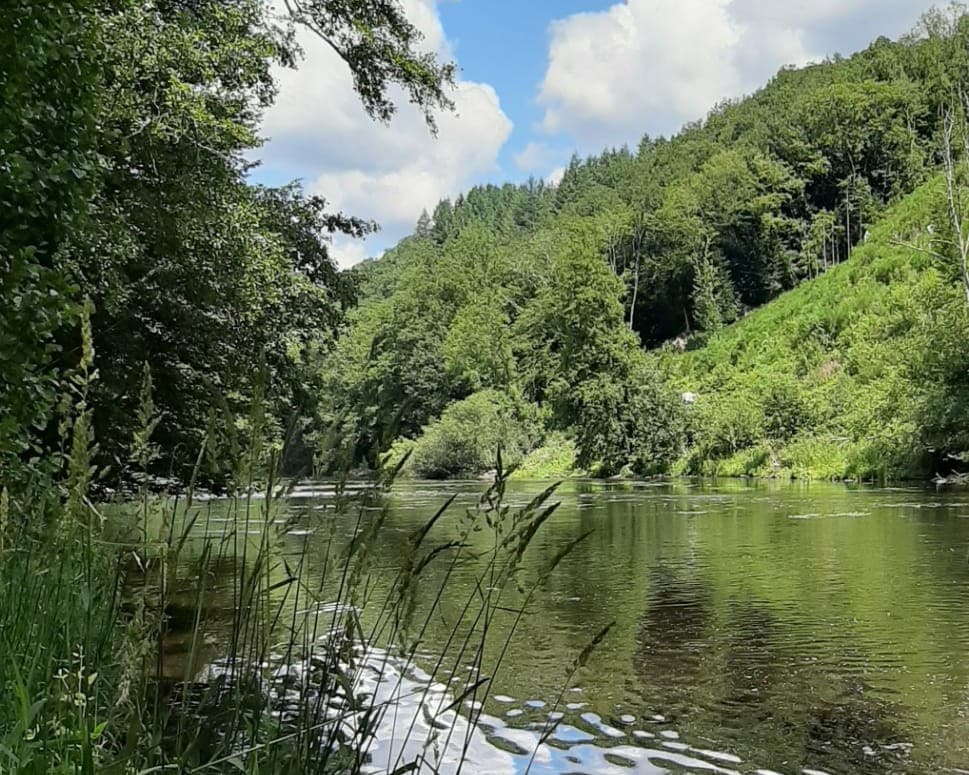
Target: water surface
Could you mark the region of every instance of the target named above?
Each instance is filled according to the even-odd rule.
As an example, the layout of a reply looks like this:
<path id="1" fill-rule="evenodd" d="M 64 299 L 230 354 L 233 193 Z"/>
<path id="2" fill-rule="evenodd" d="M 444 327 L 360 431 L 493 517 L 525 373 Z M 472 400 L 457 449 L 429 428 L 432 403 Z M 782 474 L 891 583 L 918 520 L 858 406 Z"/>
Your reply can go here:
<path id="1" fill-rule="evenodd" d="M 482 728 L 495 757 L 480 754 L 469 772 L 523 772 L 550 711 L 565 714 L 554 735 L 531 764 L 532 773 L 664 772 L 891 773 L 969 772 L 969 494 L 919 489 L 873 489 L 815 484 L 747 483 L 619 483 L 567 482 L 556 496 L 561 505 L 524 556 L 523 584 L 573 539 L 593 531 L 551 575 L 519 622 L 484 709 Z M 407 537 L 455 493 L 459 500 L 436 526 L 430 540 L 440 543 L 458 537 L 462 508 L 473 504 L 485 485 L 470 483 L 400 483 L 388 497 L 389 513 L 370 571 L 375 590 L 388 585 L 407 556 Z M 356 514 L 336 515 L 328 487 L 298 489 L 290 505 L 297 517 L 284 539 L 282 553 L 301 558 L 308 574 L 331 540 L 355 530 Z M 485 562 L 466 552 L 459 563 L 437 562 L 429 567 L 423 590 L 445 585 L 438 614 L 431 619 L 422 648 L 428 655 L 447 650 L 447 638 Z M 569 667 L 594 634 L 614 621 L 613 630 L 566 687 Z M 546 485 L 522 482 L 509 488 L 512 503 L 525 503 Z M 516 617 L 510 612 L 493 621 L 494 654 Z M 363 522 L 377 517 L 377 506 L 364 511 Z"/>

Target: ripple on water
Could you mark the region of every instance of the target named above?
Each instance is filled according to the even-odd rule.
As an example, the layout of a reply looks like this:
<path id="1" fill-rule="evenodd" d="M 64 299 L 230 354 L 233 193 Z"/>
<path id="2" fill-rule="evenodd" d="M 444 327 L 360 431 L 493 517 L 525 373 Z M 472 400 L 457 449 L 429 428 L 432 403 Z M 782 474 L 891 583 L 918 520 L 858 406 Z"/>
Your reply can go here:
<path id="1" fill-rule="evenodd" d="M 566 714 L 555 710 L 545 715 L 547 720 L 522 726 L 511 719 L 535 717 L 526 711 L 547 706 L 544 700 L 534 699 L 505 711 L 504 719 L 475 712 L 471 718 L 452 709 L 453 695 L 447 685 L 434 679 L 421 669 L 399 665 L 390 655 L 376 650 L 361 654 L 355 685 L 356 707 L 377 706 L 386 708 L 369 752 L 371 759 L 369 774 L 387 773 L 420 756 L 429 757 L 427 765 L 443 775 L 455 775 L 459 770 L 496 775 L 519 775 L 527 769 L 535 775 L 570 773 L 574 775 L 656 775 L 669 769 L 736 774 L 720 765 L 740 762 L 728 754 L 696 749 L 677 741 L 679 736 L 673 729 L 662 729 L 662 746 L 650 748 L 651 733 L 632 727 L 637 717 L 625 713 L 618 719 L 629 726 L 628 733 L 607 724 L 596 712 L 581 713 L 570 723 Z M 289 664 L 281 662 L 267 666 L 276 687 L 270 690 L 298 707 L 299 691 L 313 691 L 312 678 L 315 664 L 311 656 L 305 663 Z M 334 704 L 345 710 L 334 710 L 332 721 L 344 726 L 351 737 L 358 719 L 344 712 L 350 705 L 348 698 L 334 698 Z M 514 701 L 509 695 L 495 695 L 506 703 Z M 621 741 L 635 739 L 637 745 Z"/>
<path id="2" fill-rule="evenodd" d="M 486 707 L 499 719 L 482 718 L 470 772 L 521 774 L 542 734 L 558 725 L 532 775 L 571 773 L 740 771 L 779 775 L 757 764 L 780 764 L 778 727 L 790 720 L 767 713 L 796 707 L 823 720 L 823 734 L 878 715 L 890 724 L 909 708 L 914 721 L 891 726 L 883 733 L 863 727 L 846 740 L 825 738 L 811 744 L 828 748 L 809 762 L 842 773 L 852 756 L 866 756 L 872 767 L 886 765 L 896 740 L 917 739 L 918 751 L 948 745 L 951 753 L 962 746 L 951 715 L 962 710 L 951 678 L 960 671 L 960 651 L 928 636 L 937 631 L 966 652 L 969 643 L 964 592 L 969 502 L 942 494 L 926 499 L 919 489 L 825 498 L 815 490 L 790 497 L 709 494 L 694 488 L 687 497 L 667 492 L 592 494 L 584 504 L 606 512 L 605 503 L 643 504 L 641 511 L 625 505 L 602 517 L 611 529 L 601 531 L 611 552 L 629 549 L 629 565 L 604 561 L 601 582 L 591 591 L 572 583 L 548 590 L 557 619 L 539 618 L 542 627 L 576 627 L 599 615 L 603 602 L 630 607 L 629 627 L 636 674 L 618 676 L 595 655 L 587 675 L 586 694 L 568 692 L 553 712 L 549 695 L 506 673 L 508 695 L 491 696 Z M 529 679 L 559 655 L 554 648 L 559 639 L 539 637 L 540 649 L 524 649 L 514 667 Z M 423 512 L 455 490 L 445 486 L 423 488 L 424 496 L 393 507 Z M 932 735 L 918 709 L 944 703 L 949 715 L 933 717 L 946 731 Z M 649 526 L 649 547 L 664 547 L 657 555 L 633 552 L 632 530 Z M 427 729 L 469 724 L 467 709 L 449 718 L 432 718 Z M 558 514 L 564 531 L 590 516 L 565 508 Z M 708 664 L 725 665 L 727 689 L 708 679 Z M 302 528 L 324 518 L 307 512 Z M 783 775 L 808 775 L 819 771 L 784 770 Z M 446 695 L 460 696 L 463 687 L 450 685 Z M 466 489 L 458 502 L 474 506 Z M 650 717 L 647 707 L 668 712 Z M 679 719 L 689 719 L 689 726 L 678 730 Z M 733 753 L 753 756 L 746 763 Z M 685 518 L 706 511 L 704 519 Z M 210 530 L 222 528 L 216 517 Z"/>
<path id="3" fill-rule="evenodd" d="M 588 732 L 581 730 L 574 726 L 567 724 L 560 724 L 555 730 L 550 739 L 556 742 L 564 744 L 572 744 L 592 741 L 596 739 L 594 735 Z"/>
<path id="4" fill-rule="evenodd" d="M 598 714 L 592 713 L 584 713 L 579 717 L 583 722 L 597 730 L 601 734 L 608 738 L 621 738 L 626 736 L 626 733 L 605 723 Z"/>

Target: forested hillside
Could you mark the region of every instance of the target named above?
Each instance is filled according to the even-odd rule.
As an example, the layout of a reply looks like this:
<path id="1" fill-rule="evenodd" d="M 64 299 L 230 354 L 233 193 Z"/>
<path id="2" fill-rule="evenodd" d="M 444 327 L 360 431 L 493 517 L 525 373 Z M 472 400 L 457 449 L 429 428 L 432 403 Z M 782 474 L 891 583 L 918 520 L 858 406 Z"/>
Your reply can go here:
<path id="1" fill-rule="evenodd" d="M 678 463 L 678 470 L 693 473 L 732 475 L 788 475 L 817 478 L 886 479 L 917 478 L 964 468 L 961 452 L 969 449 L 969 367 L 965 343 L 969 334 L 969 314 L 955 265 L 934 254 L 932 233 L 947 220 L 945 184 L 940 175 L 891 208 L 849 260 L 711 337 L 704 347 L 684 355 L 662 354 L 663 373 L 684 390 L 696 394 L 695 403 L 686 407 L 688 453 Z"/>
<path id="2" fill-rule="evenodd" d="M 938 422 L 890 412 L 912 386 L 899 376 L 932 359 L 932 344 L 952 335 L 958 309 L 958 258 L 943 198 L 930 207 L 932 185 L 898 210 L 889 209 L 935 176 L 942 159 L 943 117 L 959 106 L 969 53 L 969 20 L 954 10 L 930 14 L 902 41 L 879 40 L 856 56 L 780 72 L 762 91 L 721 106 L 671 139 L 645 137 L 636 149 L 613 149 L 591 159 L 573 159 L 560 183 L 478 187 L 422 217 L 413 234 L 383 256 L 352 271 L 361 302 L 323 371 L 322 425 L 333 432 L 325 439 L 330 466 L 377 465 L 383 452 L 412 450 L 411 470 L 424 477 L 477 473 L 493 467 L 497 440 L 504 439 L 506 455 L 520 461 L 549 441 L 525 466 L 530 469 L 579 467 L 600 474 L 678 470 L 764 473 L 787 467 L 803 474 L 852 476 L 920 474 L 931 456 L 963 451 L 956 386 L 947 382 L 934 391 L 933 409 L 919 397 L 920 412 L 938 413 Z M 846 384 L 842 401 L 783 420 L 771 416 L 771 405 L 795 390 L 806 369 L 821 368 Z M 852 317 L 857 309 L 867 315 L 867 331 L 849 330 L 878 352 L 851 351 L 860 371 L 831 352 L 842 329 L 811 333 L 832 316 Z M 939 316 L 939 331 L 925 323 L 898 348 L 893 327 L 906 325 L 905 309 Z M 932 223 L 936 234 L 921 246 L 936 257 L 895 246 L 893 233 L 920 234 Z M 765 384 L 740 355 L 749 339 L 778 383 Z M 807 450 L 822 430 L 837 441 L 838 457 Z M 795 438 L 805 450 L 795 461 L 777 460 L 773 450 Z M 882 409 L 857 404 L 876 400 L 859 386 L 877 382 Z M 959 369 L 946 350 L 931 368 Z M 701 394 L 696 406 L 684 406 L 682 391 Z M 730 326 L 765 304 L 767 311 L 737 326 Z M 811 401 L 827 405 L 835 396 L 812 392 Z M 893 385 L 882 384 L 875 371 L 897 378 Z M 887 295 L 869 299 L 889 279 Z M 704 347 L 682 358 L 671 352 Z M 865 249 L 844 265 L 860 242 Z"/>
<path id="3" fill-rule="evenodd" d="M 0 352 L 0 470 L 8 481 L 38 481 L 63 468 L 73 406 L 80 400 L 93 464 L 106 484 L 126 479 L 147 462 L 130 458 L 132 441 L 149 425 L 153 444 L 147 465 L 158 474 L 220 482 L 232 473 L 216 462 L 257 437 L 282 452 L 291 474 L 379 468 L 385 454 L 411 451 L 411 473 L 439 477 L 481 473 L 494 467 L 496 447 L 535 476 L 579 469 L 598 474 L 792 469 L 841 475 L 920 474 L 965 448 L 952 420 L 936 433 L 920 420 L 903 464 L 869 449 L 867 463 L 823 466 L 774 459 L 791 438 L 752 418 L 744 436 L 716 442 L 719 425 L 697 428 L 709 415 L 712 365 L 731 337 L 752 336 L 756 325 L 729 328 L 753 311 L 844 264 L 855 246 L 868 241 L 865 255 L 899 250 L 889 238 L 874 242 L 889 209 L 939 174 L 947 114 L 961 126 L 969 56 L 969 23 L 958 7 L 930 14 L 902 41 L 878 40 L 862 53 L 780 73 L 761 91 L 719 107 L 672 138 L 643 138 L 639 145 L 572 161 L 560 182 L 478 187 L 425 213 L 409 236 L 380 258 L 341 274 L 328 255 L 330 233 L 365 234 L 375 225 L 336 212 L 295 184 L 274 188 L 251 184 L 249 155 L 260 146 L 259 118 L 276 96 L 272 68 L 298 64 L 293 29 L 306 26 L 341 46 L 364 107 L 378 120 L 394 114 L 387 88 L 402 88 L 434 125 L 433 110 L 448 107 L 453 66 L 415 52 L 420 33 L 392 8 L 371 20 L 378 37 L 356 39 L 353 13 L 338 3 L 295 3 L 279 18 L 258 0 L 229 3 L 21 3 L 3 17 L 4 29 L 38 54 L 26 63 L 14 50 L 0 56 L 4 156 Z M 944 287 L 956 288 L 959 263 L 951 221 L 943 211 L 923 249 Z M 768 451 L 765 466 L 735 459 L 747 447 Z M 707 355 L 656 358 L 655 351 L 698 350 L 709 340 Z M 796 427 L 799 440 L 828 426 L 806 419 Z M 859 444 L 860 422 L 834 433 Z M 958 411 L 958 399 L 944 393 L 944 417 Z M 683 404 L 682 392 L 705 393 L 695 407 Z"/>

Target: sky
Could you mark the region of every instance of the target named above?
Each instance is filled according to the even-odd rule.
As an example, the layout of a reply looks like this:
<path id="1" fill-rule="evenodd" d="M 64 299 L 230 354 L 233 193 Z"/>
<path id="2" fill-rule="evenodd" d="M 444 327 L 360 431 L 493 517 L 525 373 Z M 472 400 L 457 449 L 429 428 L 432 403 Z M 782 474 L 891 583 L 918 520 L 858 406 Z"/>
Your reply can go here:
<path id="1" fill-rule="evenodd" d="M 880 36 L 895 38 L 910 30 L 923 12 L 935 5 L 927 0 L 567 0 L 400 0 L 411 21 L 424 33 L 423 47 L 457 63 L 460 69 L 454 92 L 455 112 L 440 115 L 438 137 L 431 136 L 419 112 L 403 100 L 391 124 L 374 123 L 358 104 L 346 66 L 323 43 L 304 32 L 298 36 L 305 54 L 298 70 L 278 70 L 279 97 L 263 118 L 262 134 L 266 142 L 256 155 L 262 162 L 251 175 L 253 181 L 274 185 L 300 179 L 307 192 L 324 196 L 333 210 L 377 221 L 382 230 L 366 240 L 336 239 L 331 251 L 342 268 L 378 255 L 411 232 L 422 211 L 479 183 L 521 182 L 532 176 L 556 182 L 574 152 L 586 156 L 610 147 L 636 146 L 644 134 L 670 136 L 685 123 L 703 118 L 718 101 L 754 92 L 784 65 L 805 65 L 833 54 L 851 55 Z"/>

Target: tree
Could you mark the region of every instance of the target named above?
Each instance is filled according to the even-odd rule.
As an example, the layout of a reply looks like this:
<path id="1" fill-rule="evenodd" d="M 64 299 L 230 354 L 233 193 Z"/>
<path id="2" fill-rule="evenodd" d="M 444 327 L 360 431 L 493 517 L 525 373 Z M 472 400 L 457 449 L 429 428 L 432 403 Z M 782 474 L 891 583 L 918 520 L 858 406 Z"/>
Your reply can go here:
<path id="1" fill-rule="evenodd" d="M 710 252 L 708 246 L 695 258 L 694 271 L 693 306 L 693 318 L 698 329 L 708 334 L 713 333 L 721 329 L 725 323 L 733 322 L 737 316 L 737 305 L 729 278 L 726 273 Z"/>
<path id="2" fill-rule="evenodd" d="M 602 259 L 589 249 L 589 231 L 575 230 L 567 248 L 555 258 L 554 281 L 541 290 L 516 324 L 528 343 L 519 358 L 524 370 L 534 375 L 525 382 L 531 388 L 531 399 L 550 406 L 554 427 L 574 430 L 580 467 L 600 466 L 602 473 L 615 473 L 628 464 L 641 472 L 663 467 L 668 460 L 667 446 L 654 434 L 674 431 L 664 407 L 673 406 L 662 397 L 665 389 L 656 375 L 648 373 L 636 339 L 627 328 L 622 303 L 623 285 Z M 656 416 L 663 417 L 664 430 L 652 423 Z"/>
<path id="3" fill-rule="evenodd" d="M 340 56 L 350 69 L 356 90 L 367 112 L 373 117 L 382 121 L 389 121 L 397 110 L 389 94 L 391 85 L 399 85 L 406 93 L 410 101 L 422 110 L 428 126 L 435 130 L 435 109 L 451 110 L 454 106 L 448 90 L 453 85 L 456 67 L 452 62 L 440 63 L 434 53 L 423 53 L 418 50 L 424 35 L 408 20 L 400 3 L 395 0 L 283 0 L 292 20 L 312 31 Z"/>
<path id="4" fill-rule="evenodd" d="M 419 477 L 436 479 L 460 475 L 478 475 L 497 468 L 497 455 L 500 448 L 504 465 L 516 465 L 533 449 L 539 436 L 537 425 L 528 406 L 500 391 L 484 389 L 448 406 L 439 419 L 432 421 L 416 441 L 409 466 Z"/>
<path id="5" fill-rule="evenodd" d="M 395 111 L 388 89 L 400 85 L 433 124 L 433 110 L 448 108 L 453 66 L 419 50 L 421 36 L 396 2 L 291 2 L 288 27 L 282 26 L 264 0 L 197 0 L 192 3 L 122 0 L 90 5 L 90 29 L 98 31 L 99 54 L 95 70 L 102 107 L 99 131 L 89 139 L 99 164 L 98 186 L 91 189 L 90 217 L 84 228 L 73 230 L 65 264 L 79 292 L 95 301 L 93 326 L 100 379 L 92 396 L 103 457 L 124 467 L 143 363 L 149 360 L 155 375 L 157 409 L 162 419 L 156 435 L 165 452 L 162 465 L 184 472 L 193 462 L 211 424 L 207 418 L 245 407 L 257 390 L 258 363 L 266 362 L 267 398 L 277 425 L 312 410 L 316 352 L 326 349 L 354 296 L 330 258 L 327 243 L 334 231 L 361 237 L 374 225 L 327 211 L 323 198 L 304 196 L 297 186 L 270 189 L 250 186 L 246 156 L 262 142 L 257 134 L 261 115 L 275 97 L 272 67 L 295 64 L 299 55 L 291 36 L 293 23 L 309 26 L 339 52 L 349 66 L 367 111 L 378 120 L 389 120 Z M 62 369 L 71 368 L 78 333 L 61 326 Z"/>
<path id="6" fill-rule="evenodd" d="M 965 216 L 965 165 L 969 160 L 969 94 L 960 89 L 954 102 L 946 109 L 943 122 L 943 153 L 948 209 L 954 241 L 954 246 L 958 254 L 960 278 L 969 305 L 969 236 Z"/>
<path id="7" fill-rule="evenodd" d="M 459 311 L 449 329 L 442 351 L 447 372 L 454 384 L 469 392 L 475 392 L 487 388 L 509 389 L 515 381 L 515 366 L 509 338 L 509 322 L 503 310 L 494 303 L 476 301 Z"/>
<path id="8" fill-rule="evenodd" d="M 364 422 L 371 439 L 386 439 L 388 429 L 415 435 L 453 402 L 478 389 L 520 390 L 539 410 L 548 431 L 572 434 L 586 463 L 601 462 L 605 472 L 630 464 L 642 472 L 653 468 L 637 450 L 676 449 L 675 438 L 667 444 L 640 414 L 658 413 L 675 426 L 676 400 L 666 415 L 668 392 L 638 348 L 657 347 L 695 332 L 710 334 L 845 259 L 891 202 L 919 185 L 937 154 L 942 122 L 931 110 L 952 85 L 965 80 L 969 21 L 947 12 L 937 30 L 896 43 L 882 40 L 849 59 L 835 58 L 804 69 L 786 68 L 752 96 L 723 103 L 670 139 L 644 139 L 636 151 L 609 149 L 584 159 L 572 157 L 559 185 L 478 186 L 436 207 L 428 239 L 426 218 L 417 233 L 360 273 L 363 314 L 355 315 L 349 336 L 357 353 L 369 353 L 373 369 L 359 368 L 361 390 L 343 408 Z M 444 361 L 443 370 L 412 356 L 418 347 Z M 342 383 L 352 395 L 357 383 L 349 376 Z M 964 174 L 958 161 L 953 177 L 961 184 Z M 380 408 L 380 400 L 397 401 L 392 410 Z"/>
<path id="9" fill-rule="evenodd" d="M 56 365 L 57 332 L 76 321 L 78 296 L 72 282 L 67 258 L 79 230 L 85 228 L 100 175 L 94 141 L 102 100 L 100 24 L 93 1 L 11 0 L 0 9 L 0 35 L 12 44 L 0 50 L 0 364 L 0 489 L 14 486 L 56 463 L 40 443 L 62 385 Z"/>
<path id="10" fill-rule="evenodd" d="M 415 228 L 414 236 L 420 239 L 430 239 L 432 224 L 431 218 L 426 209 L 422 211 Z"/>

